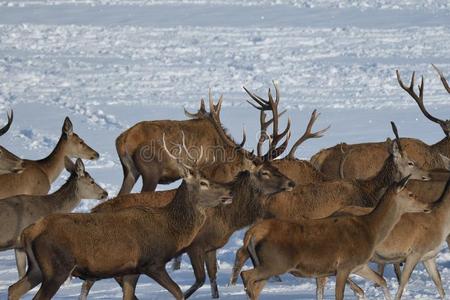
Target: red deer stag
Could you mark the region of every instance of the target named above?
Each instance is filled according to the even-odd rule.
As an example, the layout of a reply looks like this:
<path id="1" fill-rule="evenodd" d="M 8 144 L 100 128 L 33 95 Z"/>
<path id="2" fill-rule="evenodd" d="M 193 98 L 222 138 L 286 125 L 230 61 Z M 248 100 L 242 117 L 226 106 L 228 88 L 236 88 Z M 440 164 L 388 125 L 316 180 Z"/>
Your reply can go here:
<path id="1" fill-rule="evenodd" d="M 322 150 L 311 158 L 311 162 L 316 168 L 330 177 L 335 178 L 364 179 L 371 177 L 379 171 L 389 154 L 386 142 L 377 142 L 379 143 L 347 144 L 342 144 L 326 149 Z M 419 95 L 414 91 L 415 77 L 415 73 L 412 74 L 410 86 L 405 85 L 401 79 L 398 69 L 396 72 L 398 81 L 400 85 L 415 101 L 426 118 L 440 126 L 444 132 L 445 136 L 442 140 L 434 144 L 429 145 L 417 139 L 409 138 L 402 138 L 401 143 L 408 154 L 421 167 L 427 169 L 444 168 L 439 153 L 450 157 L 450 121 L 438 119 L 430 114 L 426 109 L 423 102 L 424 94 L 424 83 L 423 76 L 419 88 Z M 446 89 L 449 93 L 448 84 L 443 74 L 434 64 L 433 66 L 438 72 L 441 80 Z"/>
<path id="2" fill-rule="evenodd" d="M 181 250 L 190 243 L 205 221 L 207 208 L 232 202 L 229 185 L 211 181 L 199 175 L 197 166 L 187 166 L 180 157 L 175 157 L 163 143 L 166 155 L 177 162 L 183 181 L 174 198 L 167 206 L 160 208 L 139 207 L 126 209 L 112 213 L 76 214 L 55 214 L 40 220 L 23 231 L 20 241 L 26 252 L 29 263 L 27 274 L 18 282 L 9 288 L 9 300 L 19 299 L 22 295 L 41 282 L 43 282 L 35 298 L 43 300 L 51 298 L 70 274 L 87 279 L 98 279 L 124 275 L 124 299 L 132 299 L 133 295 L 129 281 L 133 274 L 145 274 L 152 278 L 165 288 L 177 299 L 183 299 L 183 294 L 178 286 L 169 276 L 164 265 Z M 203 151 L 201 147 L 197 161 L 202 159 Z"/>
<path id="3" fill-rule="evenodd" d="M 140 175 L 143 180 L 142 191 L 153 191 L 158 184 L 170 183 L 179 179 L 181 174 L 173 162 L 159 159 L 158 155 L 161 151 L 161 138 L 163 129 L 168 139 L 177 138 L 181 130 L 186 134 L 186 146 L 201 145 L 206 149 L 206 153 L 199 165 L 207 165 L 210 172 L 207 176 L 223 182 L 230 181 L 237 172 L 250 166 L 253 155 L 242 149 L 245 142 L 245 131 L 242 143 L 237 145 L 222 126 L 220 120 L 220 114 L 223 98 L 219 99 L 215 105 L 210 91 L 209 96 L 210 113 L 206 111 L 203 98 L 199 111 L 195 114 L 184 111 L 190 120 L 179 121 L 169 120 L 147 121 L 140 122 L 123 132 L 116 140 L 116 148 L 123 168 L 124 178 L 119 194 L 129 194 Z M 221 165 L 214 169 L 214 165 Z M 221 163 L 228 162 L 225 166 Z"/>

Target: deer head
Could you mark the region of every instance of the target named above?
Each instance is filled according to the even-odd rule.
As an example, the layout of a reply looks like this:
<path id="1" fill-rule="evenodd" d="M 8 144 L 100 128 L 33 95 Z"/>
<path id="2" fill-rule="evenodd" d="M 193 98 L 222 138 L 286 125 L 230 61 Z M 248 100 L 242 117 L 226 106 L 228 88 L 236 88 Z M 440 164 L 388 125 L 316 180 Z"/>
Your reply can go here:
<path id="1" fill-rule="evenodd" d="M 71 159 L 66 156 L 64 161 L 66 170 L 71 173 L 71 176 L 75 176 L 77 180 L 77 188 L 79 196 L 83 199 L 92 199 L 103 200 L 107 198 L 108 194 L 104 189 L 99 186 L 85 169 L 84 165 L 81 159 L 78 158 L 74 164 Z"/>

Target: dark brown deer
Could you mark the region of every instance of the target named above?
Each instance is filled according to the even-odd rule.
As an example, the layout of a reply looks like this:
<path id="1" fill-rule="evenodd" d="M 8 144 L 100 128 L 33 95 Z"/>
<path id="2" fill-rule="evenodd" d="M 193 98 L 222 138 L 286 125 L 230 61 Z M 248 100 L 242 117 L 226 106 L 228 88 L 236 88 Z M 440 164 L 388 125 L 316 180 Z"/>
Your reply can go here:
<path id="1" fill-rule="evenodd" d="M 379 142 L 375 143 L 349 144 L 340 144 L 330 148 L 322 150 L 311 158 L 311 161 L 314 166 L 328 176 L 334 178 L 366 179 L 377 173 L 381 168 L 385 160 L 389 154 L 386 142 Z M 415 78 L 415 73 L 412 74 L 410 86 L 405 85 L 401 79 L 398 69 L 396 72 L 398 81 L 400 85 L 415 101 L 426 118 L 440 126 L 446 136 L 435 144 L 429 145 L 417 139 L 409 138 L 401 138 L 401 144 L 410 157 L 421 167 L 428 169 L 443 168 L 442 161 L 439 155 L 440 154 L 450 157 L 450 121 L 438 119 L 429 113 L 426 109 L 423 102 L 424 94 L 424 81 L 423 76 L 419 88 L 419 94 L 414 90 Z M 447 82 L 443 74 L 437 67 L 433 65 L 439 74 L 441 80 L 446 90 L 450 93 Z"/>
<path id="2" fill-rule="evenodd" d="M 87 279 L 98 279 L 124 275 L 124 299 L 132 299 L 133 295 L 129 285 L 129 276 L 133 274 L 146 274 L 168 290 L 177 299 L 182 299 L 183 295 L 179 287 L 169 276 L 164 265 L 181 250 L 190 243 L 205 221 L 207 208 L 231 203 L 230 185 L 213 182 L 199 175 L 197 167 L 188 166 L 177 157 L 178 164 L 183 181 L 174 198 L 168 205 L 162 208 L 143 207 L 126 209 L 111 213 L 77 214 L 56 214 L 42 219 L 35 224 L 25 229 L 21 237 L 21 243 L 26 252 L 29 264 L 26 276 L 9 288 L 9 299 L 19 299 L 22 295 L 41 282 L 42 284 L 34 299 L 50 299 L 70 274 Z M 166 154 L 170 157 L 174 156 L 165 148 Z M 202 149 L 197 160 L 201 160 L 203 153 Z"/>
<path id="3" fill-rule="evenodd" d="M 99 154 L 89 146 L 74 132 L 72 123 L 68 117 L 66 117 L 62 128 L 62 134 L 57 144 L 53 150 L 46 158 L 39 160 L 24 160 L 25 169 L 19 174 L 13 173 L 0 175 L 0 199 L 18 195 L 47 195 L 51 185 L 57 178 L 64 168 L 64 160 L 65 156 L 72 158 L 79 158 L 93 160 L 98 159 Z"/>
<path id="4" fill-rule="evenodd" d="M 191 259 L 196 277 L 196 284 L 186 293 L 186 297 L 190 295 L 204 283 L 205 279 L 204 267 L 206 256 L 210 261 L 207 268 L 214 267 L 216 263 L 215 250 L 223 247 L 234 232 L 246 226 L 250 225 L 265 214 L 264 210 L 265 200 L 268 196 L 283 191 L 289 191 L 296 185 L 290 179 L 283 175 L 275 168 L 268 163 L 260 163 L 253 167 L 251 171 L 243 171 L 239 173 L 232 183 L 233 204 L 225 207 L 217 207 L 208 211 L 205 223 L 191 244 L 181 252 L 187 252 Z M 103 204 L 102 207 L 109 211 L 115 211 L 116 206 L 119 211 L 130 203 L 141 205 L 152 205 L 152 201 L 144 199 L 152 193 L 147 192 L 139 195 L 124 195 L 120 196 L 122 200 L 112 205 Z M 153 200 L 157 203 L 163 203 L 170 192 L 154 192 Z M 210 272 L 211 283 L 213 288 L 214 296 L 218 297 L 217 285 L 215 284 L 216 272 Z M 92 285 L 92 281 L 85 286 L 85 290 L 82 293 L 82 297 L 87 297 L 87 292 Z M 137 284 L 138 276 L 132 279 L 133 286 Z M 93 210 L 99 212 L 101 207 Z M 130 201 L 124 200 L 129 197 Z"/>
<path id="5" fill-rule="evenodd" d="M 343 299 L 345 284 L 350 273 L 354 273 L 383 286 L 383 290 L 386 298 L 390 299 L 389 291 L 383 278 L 369 268 L 368 263 L 376 248 L 390 232 L 403 214 L 409 212 L 429 212 L 433 205 L 418 201 L 414 194 L 405 189 L 409 176 L 396 183 L 391 184 L 371 214 L 363 216 L 350 216 L 332 217 L 316 220 L 306 220 L 300 223 L 295 223 L 274 219 L 263 220 L 250 228 L 245 235 L 244 244 L 237 252 L 233 277 L 237 276 L 246 260 L 251 256 L 256 268 L 240 273 L 250 300 L 258 298 L 268 278 L 288 272 L 299 277 L 311 277 L 336 276 L 336 293 L 335 298 L 339 300 Z"/>
<path id="6" fill-rule="evenodd" d="M 23 160 L 18 157 L 7 150 L 4 147 L 0 146 L 0 175 L 4 174 L 13 173 L 21 173 L 25 167 Z M 4 135 L 9 129 L 13 121 L 13 111 L 11 110 L 7 115 L 8 120 L 6 125 L 0 128 L 0 136 Z"/>

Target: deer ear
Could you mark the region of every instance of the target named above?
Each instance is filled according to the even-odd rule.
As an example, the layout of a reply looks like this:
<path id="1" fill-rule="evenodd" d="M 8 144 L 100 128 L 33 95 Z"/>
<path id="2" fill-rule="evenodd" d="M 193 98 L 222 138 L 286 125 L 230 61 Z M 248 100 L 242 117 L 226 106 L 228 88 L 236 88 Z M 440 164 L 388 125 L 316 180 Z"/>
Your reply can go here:
<path id="1" fill-rule="evenodd" d="M 439 155 L 442 160 L 444 164 L 445 169 L 450 170 L 450 158 L 447 158 L 449 157 L 442 155 L 440 152 Z"/>
<path id="2" fill-rule="evenodd" d="M 72 134 L 73 132 L 73 126 L 71 120 L 70 121 L 69 117 L 66 117 L 64 121 L 64 124 L 62 129 L 63 133 L 64 133 L 68 136 Z"/>
<path id="3" fill-rule="evenodd" d="M 397 184 L 396 192 L 398 193 L 402 191 L 406 186 L 408 182 L 410 177 L 411 177 L 411 174 L 409 174 L 409 175 L 401 179 Z"/>
<path id="4" fill-rule="evenodd" d="M 75 171 L 78 176 L 80 177 L 84 176 L 85 171 L 85 167 L 81 159 L 79 157 L 76 161 L 76 167 Z"/>
<path id="5" fill-rule="evenodd" d="M 397 142 L 393 141 L 392 143 L 392 140 L 390 146 L 389 150 L 390 148 L 390 153 L 395 157 L 393 158 L 397 158 L 401 157 L 401 153 L 399 148 Z"/>
<path id="6" fill-rule="evenodd" d="M 68 172 L 73 173 L 75 172 L 76 168 L 75 164 L 73 163 L 69 157 L 65 156 L 64 158 L 64 162 L 65 168 Z"/>

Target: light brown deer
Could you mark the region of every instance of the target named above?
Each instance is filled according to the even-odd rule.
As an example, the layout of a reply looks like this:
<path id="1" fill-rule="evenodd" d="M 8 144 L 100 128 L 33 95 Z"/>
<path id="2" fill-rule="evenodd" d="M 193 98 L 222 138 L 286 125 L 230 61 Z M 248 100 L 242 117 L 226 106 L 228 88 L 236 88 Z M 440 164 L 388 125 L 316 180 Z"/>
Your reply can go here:
<path id="1" fill-rule="evenodd" d="M 23 195 L 10 197 L 0 201 L 0 251 L 16 248 L 16 244 L 22 230 L 39 219 L 53 213 L 57 213 L 70 212 L 77 207 L 82 199 L 106 199 L 108 193 L 101 188 L 85 170 L 82 160 L 78 158 L 75 165 L 67 156 L 65 162 L 65 168 L 71 175 L 64 185 L 63 185 L 56 191 L 48 195 Z M 25 273 L 26 261 L 26 257 L 16 251 L 16 259 L 19 276 L 20 279 Z"/>
<path id="2" fill-rule="evenodd" d="M 389 291 L 383 278 L 369 268 L 368 263 L 376 248 L 390 232 L 403 214 L 409 212 L 429 212 L 433 205 L 418 201 L 414 194 L 405 189 L 409 176 L 397 183 L 393 183 L 387 190 L 372 213 L 364 216 L 350 216 L 332 217 L 316 220 L 306 220 L 300 223 L 295 223 L 274 219 L 264 220 L 251 227 L 245 235 L 244 244 L 237 252 L 233 277 L 239 273 L 245 261 L 251 256 L 256 268 L 242 272 L 241 276 L 249 298 L 257 300 L 268 278 L 288 272 L 298 277 L 311 277 L 336 276 L 336 299 L 343 299 L 346 280 L 351 273 L 357 274 L 382 286 L 386 298 L 390 299 Z"/>
<path id="3" fill-rule="evenodd" d="M 450 174 L 447 172 L 446 177 L 447 181 L 423 182 L 411 182 L 407 186 L 408 190 L 422 192 L 429 189 L 431 187 L 435 188 L 433 192 L 435 197 L 431 199 L 427 198 L 423 199 L 417 198 L 425 202 L 434 202 L 435 207 L 430 214 L 416 213 L 403 215 L 386 239 L 376 247 L 375 252 L 370 261 L 383 265 L 389 263 L 394 263 L 397 277 L 400 283 L 395 299 L 400 299 L 413 270 L 418 262 L 423 262 L 426 270 L 432 279 L 436 286 L 441 299 L 445 299 L 445 292 L 443 288 L 440 275 L 436 265 L 436 257 L 440 251 L 442 244 L 450 233 Z M 348 207 L 338 213 L 342 215 L 365 215 L 371 212 L 372 208 L 352 207 Z M 400 271 L 400 263 L 405 263 L 402 273 Z M 318 289 L 324 289 L 321 285 Z"/>
<path id="4" fill-rule="evenodd" d="M 23 160 L 19 158 L 15 155 L 11 153 L 7 150 L 4 147 L 0 146 L 0 175 L 4 174 L 13 173 L 21 173 L 24 168 L 24 164 Z M 13 111 L 11 110 L 7 115 L 8 120 L 7 124 L 0 129 L 0 136 L 4 135 L 9 129 L 12 123 L 13 119 Z"/>
<path id="5" fill-rule="evenodd" d="M 124 299 L 132 299 L 128 282 L 128 275 L 145 274 L 152 278 L 165 288 L 177 299 L 182 299 L 183 295 L 179 287 L 167 274 L 165 264 L 193 239 L 205 220 L 206 208 L 231 203 L 230 185 L 213 182 L 199 175 L 197 167 L 188 166 L 177 157 L 180 172 L 183 176 L 183 181 L 174 198 L 168 205 L 162 208 L 131 208 L 112 213 L 76 214 L 56 214 L 45 218 L 24 230 L 21 241 L 30 263 L 26 276 L 9 288 L 9 299 L 18 299 L 31 288 L 42 282 L 41 287 L 35 297 L 37 299 L 50 299 L 56 293 L 60 286 L 70 274 L 87 279 L 98 279 L 124 275 Z M 201 150 L 198 158 L 199 162 L 204 151 Z M 166 148 L 166 154 L 172 158 L 171 154 Z"/>
<path id="6" fill-rule="evenodd" d="M 190 148 L 194 145 L 202 145 L 206 151 L 204 158 L 200 163 L 201 167 L 208 166 L 204 170 L 210 178 L 223 182 L 229 181 L 241 170 L 250 168 L 254 155 L 242 149 L 245 142 L 245 132 L 243 140 L 238 146 L 222 126 L 220 120 L 220 114 L 223 98 L 219 99 L 215 105 L 210 91 L 209 98 L 210 113 L 206 111 L 203 98 L 199 111 L 194 114 L 184 111 L 190 120 L 181 121 L 165 120 L 140 122 L 122 133 L 116 140 L 116 147 L 123 168 L 124 178 L 119 194 L 129 193 L 140 176 L 142 176 L 143 182 L 142 191 L 153 191 L 158 184 L 166 184 L 177 180 L 180 176 L 179 171 L 167 157 L 159 155 L 162 151 L 161 138 L 163 129 L 168 139 L 178 138 L 180 130 L 185 133 L 187 147 Z M 273 151 L 285 151 L 282 148 Z"/>
<path id="7" fill-rule="evenodd" d="M 281 193 L 273 197 L 268 206 L 268 210 L 273 217 L 292 221 L 301 220 L 304 218 L 321 218 L 329 216 L 344 206 L 353 205 L 367 207 L 373 207 L 377 204 L 380 197 L 388 186 L 406 176 L 411 174 L 411 179 L 430 180 L 430 173 L 418 167 L 413 160 L 412 161 L 399 143 L 398 144 L 399 136 L 394 123 L 392 123 L 393 129 L 396 136 L 395 142 L 390 142 L 390 155 L 386 160 L 381 170 L 373 177 L 366 180 L 344 180 L 340 179 L 321 182 L 305 185 L 299 185 L 294 189 L 292 193 Z"/>
<path id="8" fill-rule="evenodd" d="M 53 151 L 46 158 L 39 160 L 24 160 L 25 168 L 20 174 L 8 174 L 0 175 L 0 199 L 18 195 L 44 195 L 48 193 L 51 185 L 57 178 L 64 168 L 64 157 L 67 156 L 71 158 L 79 158 L 93 160 L 98 158 L 99 154 L 84 142 L 77 134 L 73 132 L 73 127 L 72 123 L 68 117 L 66 117 L 64 123 L 61 136 Z"/>
<path id="9" fill-rule="evenodd" d="M 334 178 L 365 179 L 371 177 L 379 171 L 389 154 L 386 142 L 376 142 L 378 143 L 346 144 L 340 144 L 330 148 L 322 150 L 311 158 L 311 161 L 314 166 L 328 176 Z M 414 91 L 415 77 L 415 73 L 412 74 L 410 86 L 406 86 L 401 79 L 398 69 L 396 72 L 398 81 L 400 85 L 415 101 L 426 118 L 440 126 L 446 136 L 435 144 L 429 145 L 417 139 L 409 138 L 401 138 L 401 144 L 410 157 L 421 167 L 428 169 L 443 168 L 442 161 L 438 155 L 441 154 L 450 157 L 450 121 L 438 119 L 430 114 L 426 109 L 423 102 L 424 94 L 424 81 L 423 76 L 419 88 L 419 95 Z M 443 74 L 437 67 L 433 65 L 439 74 L 441 80 L 446 90 L 450 93 L 447 82 Z"/>

